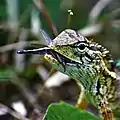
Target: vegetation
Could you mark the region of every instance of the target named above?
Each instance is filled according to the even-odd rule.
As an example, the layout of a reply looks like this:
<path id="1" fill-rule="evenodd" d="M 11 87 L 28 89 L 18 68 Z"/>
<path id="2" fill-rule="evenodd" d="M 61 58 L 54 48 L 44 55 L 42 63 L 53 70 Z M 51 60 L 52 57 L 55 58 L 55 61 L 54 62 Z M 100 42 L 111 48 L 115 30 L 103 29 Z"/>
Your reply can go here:
<path id="1" fill-rule="evenodd" d="M 79 110 L 71 105 L 75 105 L 78 96 L 79 90 L 74 81 L 69 79 L 69 77 L 62 74 L 57 71 L 52 69 L 48 62 L 44 60 L 43 56 L 35 55 L 20 55 L 16 54 L 16 50 L 21 49 L 29 49 L 41 47 L 35 43 L 39 43 L 43 45 L 47 45 L 50 38 L 53 39 L 62 31 L 67 28 L 71 28 L 79 32 L 85 36 L 92 40 L 97 41 L 109 49 L 112 55 L 115 60 L 120 58 L 119 50 L 120 48 L 120 4 L 119 0 L 90 0 L 92 1 L 84 0 L 20 0 L 1 0 L 0 3 L 0 66 L 0 120 L 5 119 L 9 120 L 14 119 L 26 120 L 27 119 L 36 120 L 44 118 L 46 120 L 52 120 L 55 114 L 61 119 L 66 119 L 70 119 L 73 117 L 76 120 L 80 117 L 82 119 L 89 119 L 96 120 L 100 119 L 94 116 L 94 115 L 98 116 L 97 109 L 92 106 L 93 105 L 88 105 L 89 112 L 85 111 Z M 64 103 L 49 105 L 54 102 L 58 102 L 62 100 L 70 104 L 70 105 Z M 70 114 L 70 111 L 76 111 L 70 118 L 66 118 L 67 114 Z M 118 59 L 116 71 L 119 73 L 119 61 Z M 66 113 L 63 113 L 65 109 Z M 1 112 L 3 110 L 5 112 Z M 46 109 L 47 111 L 45 115 Z"/>

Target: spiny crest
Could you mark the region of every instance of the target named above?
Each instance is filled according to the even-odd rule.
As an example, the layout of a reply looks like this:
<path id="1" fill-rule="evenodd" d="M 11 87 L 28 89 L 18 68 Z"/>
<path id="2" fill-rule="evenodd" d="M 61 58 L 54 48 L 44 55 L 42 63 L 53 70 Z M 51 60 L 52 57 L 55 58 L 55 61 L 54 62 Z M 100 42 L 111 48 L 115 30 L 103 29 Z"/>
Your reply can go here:
<path id="1" fill-rule="evenodd" d="M 91 42 L 90 44 L 90 48 L 91 46 L 93 49 L 93 46 L 95 50 L 96 48 L 96 50 L 101 52 L 102 58 L 105 63 L 107 67 L 110 71 L 113 71 L 113 68 L 112 67 L 114 63 L 114 61 L 110 53 L 106 48 L 99 44 L 95 42 Z"/>
<path id="2" fill-rule="evenodd" d="M 58 35 L 53 41 L 52 43 L 51 41 L 50 47 L 51 45 L 54 46 L 58 46 L 69 45 L 79 42 L 89 42 L 87 39 L 77 32 L 71 29 L 67 29 L 65 30 Z"/>

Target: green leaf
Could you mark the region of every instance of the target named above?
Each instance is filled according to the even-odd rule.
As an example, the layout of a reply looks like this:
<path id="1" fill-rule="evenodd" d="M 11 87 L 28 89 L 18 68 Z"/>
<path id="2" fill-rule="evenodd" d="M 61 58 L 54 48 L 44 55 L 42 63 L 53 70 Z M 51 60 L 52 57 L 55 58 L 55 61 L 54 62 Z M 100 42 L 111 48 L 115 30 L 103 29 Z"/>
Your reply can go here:
<path id="1" fill-rule="evenodd" d="M 13 76 L 13 70 L 12 69 L 8 67 L 9 68 L 6 68 L 0 69 L 0 82 L 7 82 L 11 80 Z"/>
<path id="2" fill-rule="evenodd" d="M 100 120 L 100 118 L 95 116 L 91 113 L 83 110 L 81 110 L 71 105 L 65 103 L 61 103 L 57 104 L 58 103 L 54 104 L 56 103 L 49 105 L 49 106 L 44 117 L 44 120 Z"/>

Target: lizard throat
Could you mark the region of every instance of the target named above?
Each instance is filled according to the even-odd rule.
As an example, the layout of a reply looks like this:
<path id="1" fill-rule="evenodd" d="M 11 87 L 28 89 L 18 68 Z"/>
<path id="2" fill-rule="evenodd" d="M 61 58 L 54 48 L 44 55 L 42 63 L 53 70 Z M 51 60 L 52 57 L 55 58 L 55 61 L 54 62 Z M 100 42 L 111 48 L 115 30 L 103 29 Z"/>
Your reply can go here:
<path id="1" fill-rule="evenodd" d="M 69 76 L 75 80 L 79 83 L 79 82 L 83 85 L 85 89 L 89 91 L 95 77 L 96 72 L 92 67 L 92 65 L 85 65 L 75 61 L 71 60 L 68 58 L 55 51 L 51 51 L 53 50 L 50 51 L 45 54 L 45 59 L 49 62 L 50 62 L 52 66 L 56 69 Z"/>

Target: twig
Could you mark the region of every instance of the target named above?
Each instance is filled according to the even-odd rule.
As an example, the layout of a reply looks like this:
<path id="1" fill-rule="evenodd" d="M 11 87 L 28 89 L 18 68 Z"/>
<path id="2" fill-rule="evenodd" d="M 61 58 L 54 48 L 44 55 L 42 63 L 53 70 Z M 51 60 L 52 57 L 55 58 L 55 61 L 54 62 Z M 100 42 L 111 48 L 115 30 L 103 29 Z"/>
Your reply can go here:
<path id="1" fill-rule="evenodd" d="M 120 8 L 118 8 L 114 10 L 106 15 L 104 16 L 110 19 L 112 19 L 116 17 L 118 15 L 120 15 Z"/>
<path id="2" fill-rule="evenodd" d="M 39 96 L 44 92 L 45 88 L 49 88 L 56 87 L 60 86 L 61 84 L 67 81 L 69 81 L 69 77 L 66 75 L 58 71 L 59 72 L 57 72 L 47 79 L 45 83 L 43 84 L 45 85 L 40 86 L 40 90 L 38 90 L 38 92 L 35 98 L 38 99 Z M 59 80 L 58 81 L 58 79 L 59 79 Z M 50 93 L 51 93 L 51 92 L 50 91 Z"/>
<path id="3" fill-rule="evenodd" d="M 37 115 L 42 115 L 41 114 L 41 111 L 40 110 L 42 109 L 40 105 L 37 103 L 37 99 L 36 95 L 32 94 L 29 89 L 24 85 L 26 84 L 23 84 L 19 78 L 16 74 L 16 72 L 15 74 L 13 70 L 13 79 L 11 81 L 14 85 L 18 86 L 18 87 L 23 95 L 32 107 L 36 110 L 37 110 Z M 38 116 L 40 117 L 42 116 Z"/>
<path id="4" fill-rule="evenodd" d="M 0 104 L 0 108 L 2 108 L 6 109 L 9 114 L 18 119 L 23 120 L 30 120 L 19 113 L 15 111 L 14 111 L 5 105 L 4 106 L 1 102 Z"/>
<path id="5" fill-rule="evenodd" d="M 45 87 L 49 88 L 52 87 L 59 86 L 66 81 L 70 80 L 68 79 L 70 78 L 66 75 L 60 72 L 57 72 L 50 77 L 48 79 L 45 83 Z M 58 79 L 59 79 L 59 80 L 58 81 Z"/>
<path id="6" fill-rule="evenodd" d="M 25 46 L 23 47 L 28 46 L 28 42 L 26 41 L 21 41 L 19 42 L 10 44 L 2 46 L 1 48 L 0 46 L 0 52 L 6 52 L 12 50 L 17 49 L 17 46 L 21 47 Z"/>
<path id="7" fill-rule="evenodd" d="M 84 36 L 87 36 L 85 37 L 89 36 L 94 35 L 98 33 L 102 30 L 103 26 L 103 23 L 100 23 L 96 24 L 87 26 L 84 28 L 80 30 L 77 31 Z"/>
<path id="8" fill-rule="evenodd" d="M 120 28 L 120 20 L 115 20 L 111 21 L 112 28 L 113 27 L 118 28 Z"/>
<path id="9" fill-rule="evenodd" d="M 19 78 L 13 70 L 12 72 L 12 76 L 11 83 L 17 86 L 18 86 L 18 87 L 24 96 L 30 104 L 34 107 L 35 107 L 36 103 L 36 99 L 32 93 L 30 92 L 26 85 L 21 82 L 21 78 L 20 80 Z"/>
<path id="10" fill-rule="evenodd" d="M 93 24 L 97 22 L 96 21 L 101 12 L 112 0 L 99 0 L 95 6 L 94 6 L 89 15 L 89 22 L 88 20 L 89 24 Z"/>
<path id="11" fill-rule="evenodd" d="M 20 48 L 26 47 L 30 45 L 30 42 L 28 41 L 21 41 L 19 42 L 18 42 L 6 45 L 0 47 L 0 52 L 2 52 L 0 53 L 5 52 L 17 49 L 19 45 L 19 49 Z M 37 41 L 32 41 L 33 43 Z"/>
<path id="12" fill-rule="evenodd" d="M 102 30 L 104 26 L 105 20 L 102 21 L 98 23 L 89 24 L 89 25 L 84 28 L 83 27 L 80 31 L 79 29 L 78 32 L 85 36 L 90 36 L 98 33 Z M 114 19 L 118 14 L 119 16 L 120 10 L 120 8 L 119 8 L 115 10 L 114 10 L 111 12 L 107 14 L 105 14 L 105 18 L 109 20 L 107 21 L 111 21 L 110 22 L 113 27 L 119 28 L 120 26 L 120 21 L 118 20 L 111 20 Z M 92 12 L 91 14 L 93 14 Z M 97 19 L 96 17 L 95 19 Z"/>
<path id="13" fill-rule="evenodd" d="M 57 30 L 50 17 L 47 11 L 46 10 L 46 9 L 43 3 L 42 4 L 42 0 L 33 0 L 33 2 L 37 8 L 38 10 L 39 8 L 39 10 L 42 14 L 47 22 L 49 27 L 52 32 L 52 33 L 55 38 L 58 34 Z"/>
<path id="14" fill-rule="evenodd" d="M 25 62 L 25 55 L 20 55 L 16 54 L 16 50 L 14 53 L 14 59 L 15 63 L 14 61 L 15 67 L 15 69 L 21 71 L 23 71 Z M 24 43 L 27 39 L 28 35 L 28 31 L 24 29 L 20 32 L 19 41 L 24 41 Z M 16 45 L 17 49 L 24 49 L 25 45 L 21 46 L 18 45 L 17 47 Z"/>

